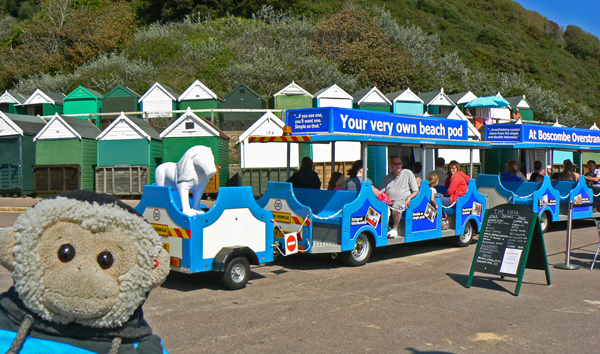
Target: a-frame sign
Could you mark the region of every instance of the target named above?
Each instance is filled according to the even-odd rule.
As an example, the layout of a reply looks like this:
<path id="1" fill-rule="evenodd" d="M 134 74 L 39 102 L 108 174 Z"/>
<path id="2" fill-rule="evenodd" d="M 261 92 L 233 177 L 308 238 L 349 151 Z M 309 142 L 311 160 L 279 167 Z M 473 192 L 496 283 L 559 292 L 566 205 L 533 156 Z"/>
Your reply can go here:
<path id="1" fill-rule="evenodd" d="M 547 284 L 551 286 L 551 280 L 543 236 L 538 215 L 526 207 L 514 204 L 502 204 L 486 211 L 482 230 L 478 242 L 469 276 L 465 287 L 471 287 L 474 271 L 491 274 L 498 274 L 503 278 L 507 276 L 518 278 L 517 284 L 514 295 L 518 297 L 525 269 L 526 268 L 544 270 L 546 275 Z"/>

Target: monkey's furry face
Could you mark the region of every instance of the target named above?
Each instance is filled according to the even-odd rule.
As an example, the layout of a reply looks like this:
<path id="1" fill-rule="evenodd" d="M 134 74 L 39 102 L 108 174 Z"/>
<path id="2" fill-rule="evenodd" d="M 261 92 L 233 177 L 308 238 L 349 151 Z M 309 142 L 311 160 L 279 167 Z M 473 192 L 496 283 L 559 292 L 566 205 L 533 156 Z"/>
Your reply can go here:
<path id="1" fill-rule="evenodd" d="M 28 308 L 45 319 L 60 323 L 74 322 L 95 327 L 116 327 L 127 321 L 138 307 L 144 302 L 149 291 L 164 281 L 169 269 L 168 255 L 162 248 L 159 236 L 143 218 L 110 204 L 98 205 L 67 198 L 59 197 L 55 199 L 41 201 L 19 217 L 12 229 L 3 232 L 2 242 L 13 239 L 11 249 L 0 250 L 0 262 L 12 271 L 17 293 Z"/>

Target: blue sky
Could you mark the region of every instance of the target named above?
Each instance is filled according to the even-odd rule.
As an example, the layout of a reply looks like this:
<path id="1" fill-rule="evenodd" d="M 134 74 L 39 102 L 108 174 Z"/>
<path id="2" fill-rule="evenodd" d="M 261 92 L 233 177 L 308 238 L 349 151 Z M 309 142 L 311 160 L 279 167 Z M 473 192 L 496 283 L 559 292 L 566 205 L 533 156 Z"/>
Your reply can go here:
<path id="1" fill-rule="evenodd" d="M 526 9 L 535 11 L 550 20 L 556 22 L 559 26 L 564 27 L 568 25 L 575 25 L 581 28 L 585 31 L 591 33 L 600 38 L 600 0 L 514 0 Z"/>

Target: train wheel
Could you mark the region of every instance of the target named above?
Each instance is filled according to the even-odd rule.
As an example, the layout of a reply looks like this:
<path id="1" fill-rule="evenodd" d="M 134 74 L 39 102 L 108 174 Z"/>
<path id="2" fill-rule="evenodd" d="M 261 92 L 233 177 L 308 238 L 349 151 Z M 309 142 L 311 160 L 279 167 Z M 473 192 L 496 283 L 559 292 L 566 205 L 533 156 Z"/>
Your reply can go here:
<path id="1" fill-rule="evenodd" d="M 341 259 L 344 264 L 348 266 L 360 266 L 366 264 L 366 263 L 370 257 L 372 250 L 372 245 L 367 234 L 361 233 L 357 238 L 353 250 L 347 251 L 342 253 Z"/>
<path id="2" fill-rule="evenodd" d="M 541 216 L 540 214 L 540 225 L 543 233 L 546 233 L 549 228 L 549 227 L 551 220 L 550 216 L 548 212 L 543 212 Z"/>
<path id="3" fill-rule="evenodd" d="M 473 223 L 473 221 L 469 221 L 465 226 L 463 235 L 456 236 L 455 241 L 455 245 L 459 247 L 465 247 L 469 245 L 471 243 L 476 232 L 476 227 Z"/>
<path id="4" fill-rule="evenodd" d="M 222 277 L 223 282 L 229 289 L 234 290 L 244 288 L 246 284 L 249 279 L 250 273 L 250 269 L 248 260 L 244 257 L 236 257 L 229 262 L 226 267 Z"/>

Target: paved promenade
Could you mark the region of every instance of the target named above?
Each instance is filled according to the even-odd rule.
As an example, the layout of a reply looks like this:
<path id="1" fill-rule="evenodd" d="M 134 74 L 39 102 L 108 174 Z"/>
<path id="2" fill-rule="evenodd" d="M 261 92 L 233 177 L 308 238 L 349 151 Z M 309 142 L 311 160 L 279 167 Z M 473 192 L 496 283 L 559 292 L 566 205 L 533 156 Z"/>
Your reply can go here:
<path id="1" fill-rule="evenodd" d="M 220 353 L 517 353 L 570 353 L 591 354 L 600 353 L 600 264 L 590 272 L 589 267 L 598 243 L 598 235 L 591 220 L 574 223 L 572 261 L 587 268 L 571 271 L 551 268 L 552 286 L 546 285 L 543 271 L 527 269 L 519 297 L 513 295 L 516 279 L 477 273 L 471 288 L 464 288 L 476 247 L 454 248 L 447 239 L 376 249 L 367 265 L 354 268 L 344 267 L 330 256 L 297 256 L 277 259 L 275 263 L 260 267 L 253 267 L 251 279 L 246 288 L 238 291 L 222 291 L 218 275 L 209 273 L 190 275 L 171 273 L 163 285 L 152 292 L 144 307 L 146 317 L 156 333 L 161 336 L 171 354 Z M 566 223 L 555 223 L 544 236 L 549 263 L 564 263 Z M 1 207 L 26 207 L 34 201 L 19 198 L 11 201 L 0 200 Z M 5 291 L 13 283 L 8 272 L 0 269 L 0 291 Z M 19 213 L 0 210 L 0 227 L 7 227 L 5 216 Z"/>

